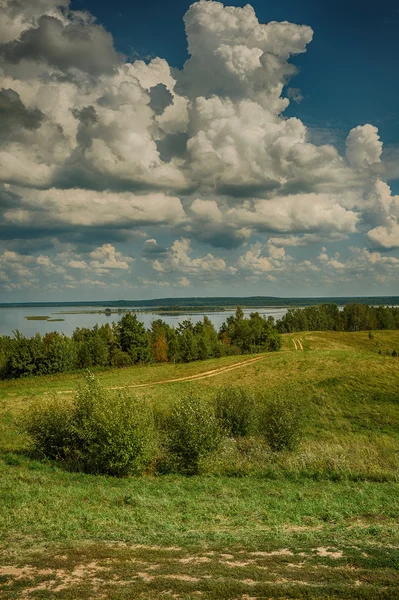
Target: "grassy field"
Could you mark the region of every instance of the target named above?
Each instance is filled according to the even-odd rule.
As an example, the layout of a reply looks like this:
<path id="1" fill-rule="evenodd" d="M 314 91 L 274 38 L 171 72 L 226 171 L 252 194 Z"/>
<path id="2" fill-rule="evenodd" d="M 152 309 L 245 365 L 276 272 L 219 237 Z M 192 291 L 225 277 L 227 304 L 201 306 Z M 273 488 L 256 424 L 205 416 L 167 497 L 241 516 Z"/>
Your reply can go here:
<path id="1" fill-rule="evenodd" d="M 248 364 L 249 355 L 182 365 L 146 366 L 96 373 L 105 387 L 131 386 L 134 393 L 143 396 L 159 410 L 167 410 L 174 400 L 190 391 L 210 399 L 219 385 L 238 384 L 270 394 L 287 391 L 299 399 L 306 410 L 305 436 L 297 452 L 273 455 L 257 439 L 228 442 L 204 464 L 204 474 L 190 478 L 174 475 L 119 479 L 67 472 L 51 462 L 45 463 L 29 458 L 27 438 L 19 432 L 15 422 L 35 398 L 54 393 L 68 401 L 81 376 L 73 374 L 0 383 L 0 532 L 1 538 L 0 597 L 8 599 L 30 598 L 93 599 L 173 598 L 236 599 L 273 598 L 308 599 L 318 598 L 397 599 L 399 595 L 399 359 L 391 356 L 393 349 L 399 350 L 399 332 L 366 333 L 299 333 L 285 336 L 283 350 Z M 159 383 L 175 378 L 177 382 Z"/>

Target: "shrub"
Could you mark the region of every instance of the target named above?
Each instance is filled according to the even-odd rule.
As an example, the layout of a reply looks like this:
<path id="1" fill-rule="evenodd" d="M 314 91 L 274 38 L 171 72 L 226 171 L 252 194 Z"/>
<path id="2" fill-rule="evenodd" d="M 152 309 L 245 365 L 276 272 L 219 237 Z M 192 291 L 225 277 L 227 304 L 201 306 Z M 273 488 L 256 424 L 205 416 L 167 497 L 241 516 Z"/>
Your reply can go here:
<path id="1" fill-rule="evenodd" d="M 192 395 L 190 395 L 177 402 L 173 408 L 166 425 L 166 448 L 171 468 L 176 471 L 189 475 L 193 475 L 199 473 L 201 461 L 211 452 L 217 448 L 222 438 L 222 433 L 213 407 Z"/>
<path id="2" fill-rule="evenodd" d="M 220 389 L 217 393 L 215 399 L 215 403 L 216 415 L 223 429 L 229 437 L 242 437 L 250 435 L 254 431 L 255 423 L 255 400 L 253 394 L 244 388 L 228 386 Z"/>
<path id="3" fill-rule="evenodd" d="M 54 397 L 43 402 L 32 405 L 28 413 L 24 415 L 20 423 L 21 429 L 29 435 L 33 442 L 34 450 L 39 456 L 56 460 L 69 460 L 71 450 L 74 446 L 73 411 L 73 407 L 67 405 L 58 398 Z"/>
<path id="4" fill-rule="evenodd" d="M 120 476 L 141 472 L 151 459 L 155 449 L 156 437 L 152 413 L 144 401 L 138 400 L 125 393 L 111 394 L 100 386 L 98 381 L 89 373 L 84 384 L 80 386 L 74 401 L 68 408 L 55 399 L 45 407 L 36 407 L 25 419 L 25 431 L 31 436 L 36 450 L 46 457 L 63 460 L 71 468 L 94 474 L 106 474 Z"/>
<path id="5" fill-rule="evenodd" d="M 272 451 L 278 452 L 284 450 L 293 450 L 298 444 L 302 436 L 303 428 L 303 416 L 300 407 L 296 401 L 289 397 L 277 395 L 268 400 L 261 414 L 259 424 L 259 432 L 266 440 Z"/>
<path id="6" fill-rule="evenodd" d="M 111 366 L 118 367 L 127 367 L 132 365 L 132 360 L 129 354 L 128 353 L 123 351 L 116 347 L 116 348 L 112 350 L 110 361 Z"/>

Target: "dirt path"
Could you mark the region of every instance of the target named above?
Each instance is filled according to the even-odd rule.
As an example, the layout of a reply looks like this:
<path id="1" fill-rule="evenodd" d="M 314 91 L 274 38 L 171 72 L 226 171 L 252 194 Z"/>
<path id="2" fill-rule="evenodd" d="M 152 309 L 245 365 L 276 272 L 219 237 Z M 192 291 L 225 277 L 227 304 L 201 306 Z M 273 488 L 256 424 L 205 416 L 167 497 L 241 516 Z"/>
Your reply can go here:
<path id="1" fill-rule="evenodd" d="M 304 348 L 301 340 L 297 338 L 291 338 L 295 348 L 295 350 L 302 350 L 303 352 Z"/>
<path id="2" fill-rule="evenodd" d="M 190 381 L 203 379 L 217 376 L 252 364 L 264 359 L 266 355 L 260 355 L 260 356 L 226 366 L 189 376 L 182 377 L 138 384 L 106 388 L 112 390 L 117 390 L 148 387 L 170 383 Z M 63 391 L 58 391 L 57 394 L 69 394 L 74 393 L 74 390 L 67 390 Z"/>

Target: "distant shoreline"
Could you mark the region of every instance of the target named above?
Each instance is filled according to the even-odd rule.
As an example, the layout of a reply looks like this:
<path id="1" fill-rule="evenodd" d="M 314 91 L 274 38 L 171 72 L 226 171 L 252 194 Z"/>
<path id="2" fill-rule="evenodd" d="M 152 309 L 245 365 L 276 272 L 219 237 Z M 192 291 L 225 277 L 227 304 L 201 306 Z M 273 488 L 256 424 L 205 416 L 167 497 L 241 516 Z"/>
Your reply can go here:
<path id="1" fill-rule="evenodd" d="M 181 311 L 222 310 L 227 310 L 240 306 L 244 308 L 283 308 L 313 306 L 328 303 L 333 303 L 343 306 L 354 302 L 378 306 L 383 305 L 399 305 L 399 296 L 319 297 L 301 297 L 285 298 L 262 296 L 254 296 L 252 297 L 201 297 L 179 298 L 167 298 L 139 300 L 98 301 L 50 302 L 20 302 L 0 303 L 0 308 L 55 308 L 59 307 L 74 308 L 93 308 L 104 309 L 108 308 L 112 310 L 121 309 L 133 309 L 167 311 Z"/>

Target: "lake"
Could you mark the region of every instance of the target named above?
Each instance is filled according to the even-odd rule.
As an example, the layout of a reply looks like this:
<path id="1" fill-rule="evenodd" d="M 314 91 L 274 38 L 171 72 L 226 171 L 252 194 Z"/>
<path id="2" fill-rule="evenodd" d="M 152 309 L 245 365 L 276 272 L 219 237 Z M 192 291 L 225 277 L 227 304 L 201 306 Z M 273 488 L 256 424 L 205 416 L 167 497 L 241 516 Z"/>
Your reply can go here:
<path id="1" fill-rule="evenodd" d="M 0 308 L 0 335 L 12 335 L 13 330 L 17 330 L 26 336 L 32 336 L 38 333 L 43 334 L 55 331 L 71 336 L 75 329 L 84 327 L 91 328 L 96 324 L 101 325 L 118 321 L 124 314 L 113 314 L 109 316 L 102 314 L 83 314 L 83 311 L 99 311 L 98 307 L 85 306 L 80 314 L 63 314 L 61 313 L 70 313 L 74 310 L 78 313 L 79 308 L 56 306 L 58 307 L 14 307 Z M 189 319 L 194 323 L 202 319 L 206 314 L 218 330 L 228 316 L 234 314 L 234 310 L 223 311 L 167 314 L 160 314 L 153 312 L 136 312 L 138 319 L 143 322 L 146 328 L 150 328 L 152 320 L 161 319 L 172 326 L 177 326 L 179 322 Z M 266 308 L 252 308 L 243 310 L 244 314 L 248 315 L 252 312 L 259 312 L 260 315 L 271 316 L 278 320 L 287 312 L 287 308 L 278 308 L 268 307 Z M 64 321 L 50 322 L 43 320 L 27 320 L 26 316 L 48 316 L 52 319 L 64 318 Z"/>

